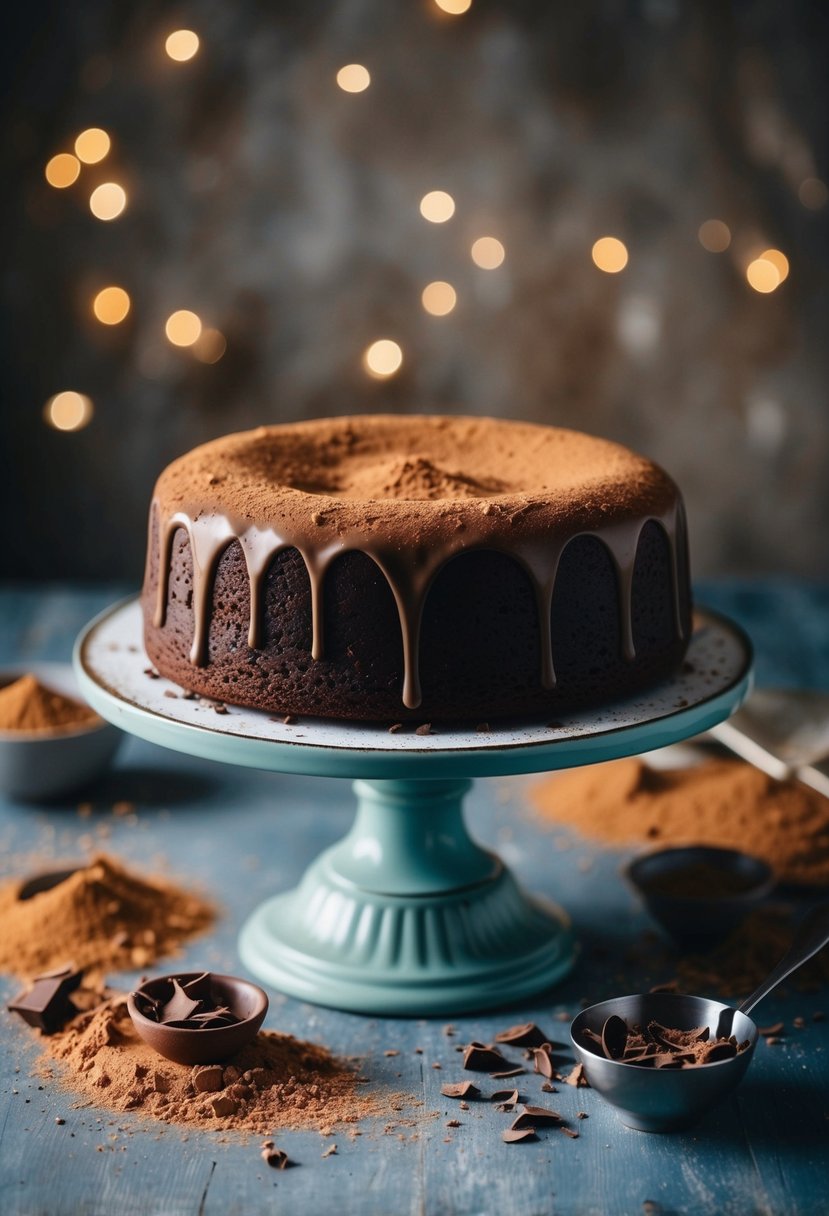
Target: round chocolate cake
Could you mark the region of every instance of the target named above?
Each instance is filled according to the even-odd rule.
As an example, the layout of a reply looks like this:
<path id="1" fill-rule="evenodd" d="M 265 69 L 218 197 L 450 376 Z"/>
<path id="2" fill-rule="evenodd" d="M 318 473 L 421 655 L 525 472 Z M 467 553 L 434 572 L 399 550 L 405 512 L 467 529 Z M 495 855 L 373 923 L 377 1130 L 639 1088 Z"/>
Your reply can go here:
<path id="1" fill-rule="evenodd" d="M 415 416 L 356 416 L 261 428 L 204 444 L 168 466 L 155 485 L 143 597 L 146 651 L 161 674 L 202 695 L 275 712 L 375 721 L 487 720 L 613 700 L 669 676 L 682 661 L 690 632 L 690 597 L 684 512 L 678 488 L 658 466 L 618 445 L 564 429 L 486 419 Z"/>

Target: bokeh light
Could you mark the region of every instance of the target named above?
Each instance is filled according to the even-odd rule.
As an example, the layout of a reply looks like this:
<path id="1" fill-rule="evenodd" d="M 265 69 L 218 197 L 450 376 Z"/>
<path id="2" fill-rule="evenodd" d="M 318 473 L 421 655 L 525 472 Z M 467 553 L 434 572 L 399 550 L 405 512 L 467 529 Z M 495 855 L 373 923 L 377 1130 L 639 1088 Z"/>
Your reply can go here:
<path id="1" fill-rule="evenodd" d="M 198 35 L 194 31 L 187 29 L 180 29 L 170 34 L 165 41 L 165 49 L 168 56 L 176 62 L 185 62 L 191 60 L 199 50 L 200 42 Z"/>
<path id="2" fill-rule="evenodd" d="M 59 153 L 51 158 L 45 166 L 45 176 L 48 183 L 55 188 L 62 189 L 69 187 L 78 179 L 81 168 L 80 162 L 74 155 L 67 153 Z"/>
<path id="3" fill-rule="evenodd" d="M 592 247 L 591 255 L 594 263 L 599 269 L 606 273 L 617 273 L 623 270 L 628 262 L 628 250 L 624 243 L 618 238 L 611 236 L 605 236 L 597 240 Z"/>
<path id="4" fill-rule="evenodd" d="M 202 330 L 197 340 L 193 346 L 193 354 L 202 362 L 208 364 L 217 363 L 223 356 L 227 348 L 227 343 L 223 334 L 217 328 L 207 328 Z"/>
<path id="5" fill-rule="evenodd" d="M 376 378 L 384 378 L 394 375 L 402 365 L 403 359 L 403 351 L 397 342 L 389 339 L 379 339 L 372 343 L 364 353 L 363 360 L 365 368 L 369 374 Z"/>
<path id="6" fill-rule="evenodd" d="M 503 244 L 496 238 L 487 236 L 476 239 L 473 243 L 470 251 L 473 262 L 479 267 L 485 269 L 495 269 L 501 265 L 505 258 L 505 250 Z"/>
<path id="7" fill-rule="evenodd" d="M 44 417 L 47 424 L 55 429 L 66 432 L 80 430 L 90 422 L 94 411 L 92 401 L 86 396 L 77 392 L 68 390 L 57 393 L 46 402 L 44 409 Z"/>
<path id="8" fill-rule="evenodd" d="M 202 332 L 202 322 L 197 314 L 189 310 L 178 310 L 168 317 L 165 327 L 165 331 L 167 338 L 171 344 L 181 347 L 193 346 L 199 339 Z"/>
<path id="9" fill-rule="evenodd" d="M 97 293 L 92 303 L 93 313 L 98 321 L 106 325 L 116 325 L 123 321 L 129 313 L 131 304 L 130 297 L 126 290 L 118 286 L 108 286 Z"/>
<path id="10" fill-rule="evenodd" d="M 731 242 L 731 232 L 727 224 L 717 219 L 709 219 L 702 223 L 698 231 L 698 240 L 706 251 L 714 253 L 721 253 L 727 250 Z"/>
<path id="11" fill-rule="evenodd" d="M 799 200 L 803 206 L 810 210 L 821 210 L 829 200 L 829 189 L 823 181 L 814 177 L 810 177 L 803 180 L 800 185 L 798 191 Z"/>
<path id="12" fill-rule="evenodd" d="M 759 255 L 761 259 L 771 262 L 775 267 L 779 274 L 779 282 L 783 283 L 788 276 L 790 267 L 788 259 L 782 251 L 774 248 L 768 248 Z"/>
<path id="13" fill-rule="evenodd" d="M 99 163 L 108 155 L 111 145 L 111 141 L 107 132 L 100 128 L 88 128 L 80 133 L 76 138 L 74 146 L 75 153 L 79 160 L 88 165 Z"/>
<path id="14" fill-rule="evenodd" d="M 746 277 L 749 284 L 758 293 L 767 294 L 773 292 L 779 285 L 781 281 L 780 272 L 775 264 L 764 257 L 758 257 L 751 261 L 746 269 Z"/>
<path id="15" fill-rule="evenodd" d="M 433 281 L 424 288 L 421 299 L 424 310 L 434 316 L 445 316 L 454 310 L 457 300 L 457 295 L 453 286 L 445 281 Z"/>
<path id="16" fill-rule="evenodd" d="M 336 80 L 339 87 L 344 91 L 351 93 L 359 93 L 367 89 L 371 82 L 370 72 L 363 65 L 355 63 L 343 66 L 337 73 Z"/>
<path id="17" fill-rule="evenodd" d="M 90 210 L 97 219 L 104 221 L 110 221 L 118 217 L 124 211 L 127 201 L 126 193 L 122 186 L 113 182 L 108 182 L 100 185 L 92 192 L 89 201 Z"/>
<path id="18" fill-rule="evenodd" d="M 434 0 L 435 6 L 447 14 L 452 15 L 461 15 L 467 12 L 471 8 L 472 0 Z"/>
<path id="19" fill-rule="evenodd" d="M 425 219 L 433 223 L 442 223 L 448 221 L 453 215 L 455 211 L 455 202 L 451 195 L 444 191 L 436 190 L 424 195 L 420 203 L 420 212 Z"/>

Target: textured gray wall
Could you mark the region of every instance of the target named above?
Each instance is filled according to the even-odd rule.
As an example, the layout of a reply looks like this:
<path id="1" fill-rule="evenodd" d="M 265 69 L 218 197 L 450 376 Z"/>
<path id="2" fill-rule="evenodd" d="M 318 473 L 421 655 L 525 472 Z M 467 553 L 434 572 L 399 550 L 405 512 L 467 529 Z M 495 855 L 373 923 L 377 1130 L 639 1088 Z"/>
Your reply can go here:
<path id="1" fill-rule="evenodd" d="M 6 358 L 4 511 L 25 524 L 9 530 L 2 568 L 14 576 L 140 575 L 146 506 L 155 474 L 176 453 L 226 431 L 307 416 L 384 409 L 492 414 L 568 425 L 624 441 L 663 462 L 687 494 L 696 573 L 785 570 L 813 576 L 829 573 L 824 535 L 829 518 L 829 418 L 825 348 L 827 209 L 809 210 L 797 197 L 803 179 L 826 176 L 826 6 L 673 2 L 559 4 L 478 0 L 463 18 L 443 18 L 430 0 L 343 0 L 338 4 L 195 0 L 185 7 L 87 0 L 21 34 L 6 130 L 16 188 L 7 222 L 15 240 L 2 284 L 10 351 Z M 116 142 L 110 158 L 68 191 L 52 191 L 43 180 L 43 163 L 87 124 L 107 127 Z M 228 337 L 225 358 L 209 367 L 165 342 L 164 319 L 176 308 L 192 308 Z M 76 434 L 57 434 L 42 423 L 42 402 L 63 387 L 87 392 L 96 404 L 92 424 Z M 786 251 L 791 277 L 772 295 L 759 295 L 745 283 L 745 259 L 770 244 Z M 90 318 L 89 300 L 110 281 L 127 287 L 134 303 L 127 323 L 109 331 Z M 399 376 L 380 384 L 360 366 L 363 349 L 381 335 L 399 340 L 406 358 Z M 108 225 L 93 220 L 86 205 L 89 185 L 115 177 L 130 191 L 126 214 Z M 592 242 L 608 232 L 626 241 L 631 261 L 620 275 L 602 274 L 590 260 Z M 198 30 L 203 47 L 191 64 L 173 65 L 163 54 L 164 34 L 181 24 Z M 424 314 L 420 290 L 433 278 L 454 283 L 459 305 L 446 319 Z M 424 222 L 417 204 L 427 189 L 447 189 L 458 203 L 454 218 L 443 226 Z M 482 232 L 500 237 L 508 256 L 496 272 L 474 267 L 468 246 Z M 707 254 L 696 237 L 699 224 L 712 216 L 727 221 L 735 237 L 726 254 Z M 336 88 L 335 70 L 353 60 L 370 67 L 372 87 L 356 96 Z"/>

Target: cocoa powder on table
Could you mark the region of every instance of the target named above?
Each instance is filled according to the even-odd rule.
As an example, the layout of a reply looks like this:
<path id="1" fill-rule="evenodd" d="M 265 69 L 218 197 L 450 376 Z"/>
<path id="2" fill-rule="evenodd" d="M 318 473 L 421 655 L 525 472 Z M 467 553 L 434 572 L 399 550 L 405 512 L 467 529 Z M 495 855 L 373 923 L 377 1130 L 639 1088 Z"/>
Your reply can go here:
<path id="1" fill-rule="evenodd" d="M 100 853 L 56 885 L 26 899 L 19 898 L 25 880 L 17 879 L 0 884 L 0 969 L 27 978 L 70 962 L 84 971 L 143 968 L 160 957 L 175 954 L 181 943 L 212 926 L 216 911 L 211 902 L 165 878 L 139 876 L 112 857 Z"/>
<path id="2" fill-rule="evenodd" d="M 532 788 L 531 800 L 543 821 L 571 827 L 586 837 L 617 847 L 639 842 L 664 846 L 699 844 L 741 849 L 767 860 L 781 881 L 807 885 L 829 884 L 829 799 L 793 779 L 778 781 L 740 760 L 718 759 L 681 769 L 655 770 L 636 757 L 576 769 L 546 778 Z"/>
<path id="3" fill-rule="evenodd" d="M 42 1039 L 40 1075 L 54 1078 L 98 1106 L 121 1112 L 130 1111 L 169 1123 L 225 1131 L 269 1132 L 281 1129 L 311 1129 L 326 1133 L 339 1124 L 353 1124 L 366 1117 L 402 1108 L 403 1102 L 392 1095 L 374 1095 L 362 1091 L 353 1069 L 320 1046 L 277 1033 L 263 1031 L 231 1060 L 219 1065 L 192 1068 L 165 1060 L 139 1038 L 131 1022 L 124 995 L 120 994 L 75 1019 L 64 1030 Z"/>

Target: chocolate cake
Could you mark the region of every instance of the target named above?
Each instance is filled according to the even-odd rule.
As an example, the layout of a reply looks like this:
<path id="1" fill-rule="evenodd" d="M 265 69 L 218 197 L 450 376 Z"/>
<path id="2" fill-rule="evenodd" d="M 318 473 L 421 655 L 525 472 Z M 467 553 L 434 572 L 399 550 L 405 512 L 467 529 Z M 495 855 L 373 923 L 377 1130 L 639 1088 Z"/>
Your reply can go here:
<path id="1" fill-rule="evenodd" d="M 356 416 L 260 428 L 207 443 L 172 463 L 159 478 L 152 503 L 143 601 L 146 651 L 160 673 L 190 690 L 228 702 L 283 713 L 376 721 L 482 719 L 563 709 L 621 697 L 670 675 L 682 660 L 690 633 L 690 597 L 684 512 L 678 488 L 658 466 L 618 445 L 564 429 L 487 419 L 414 416 Z"/>

